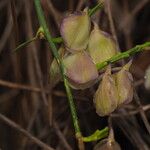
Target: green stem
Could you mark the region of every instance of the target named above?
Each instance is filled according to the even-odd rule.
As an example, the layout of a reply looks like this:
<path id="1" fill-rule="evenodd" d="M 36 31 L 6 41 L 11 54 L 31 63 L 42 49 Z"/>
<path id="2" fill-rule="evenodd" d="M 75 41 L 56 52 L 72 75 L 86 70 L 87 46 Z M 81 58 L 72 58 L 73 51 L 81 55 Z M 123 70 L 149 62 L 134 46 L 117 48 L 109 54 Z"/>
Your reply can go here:
<path id="1" fill-rule="evenodd" d="M 87 137 L 83 137 L 83 141 L 86 142 L 90 142 L 100 140 L 103 138 L 107 137 L 108 136 L 108 132 L 109 130 L 107 126 L 106 128 L 105 128 L 101 130 L 97 130 L 91 135 Z"/>
<path id="2" fill-rule="evenodd" d="M 16 52 L 22 48 L 26 46 L 32 42 L 38 39 L 38 32 L 40 32 L 38 29 L 36 36 L 31 39 L 27 40 L 27 41 L 21 44 L 16 48 L 12 51 Z M 97 10 L 98 10 L 103 7 L 103 3 L 98 3 L 96 6 L 91 9 L 90 8 L 88 14 L 89 12 L 89 16 L 91 16 L 95 14 Z M 54 38 L 51 38 L 53 43 L 62 43 L 63 41 L 62 37 L 58 37 Z"/>
<path id="3" fill-rule="evenodd" d="M 150 47 L 150 42 L 146 42 L 146 43 L 139 45 L 136 46 L 124 52 L 118 54 L 105 61 L 101 63 L 97 63 L 96 66 L 98 70 L 102 69 L 108 65 L 109 64 L 114 63 L 119 60 L 125 58 L 129 57 L 130 56 L 135 54 L 136 53 L 141 52 L 144 48 L 149 47 Z"/>
<path id="4" fill-rule="evenodd" d="M 81 137 L 81 135 L 78 119 L 75 106 L 73 99 L 73 98 L 70 87 L 69 88 L 68 82 L 65 76 L 64 66 L 62 60 L 61 60 L 56 47 L 53 41 L 52 42 L 52 38 L 48 28 L 46 24 L 45 18 L 42 10 L 40 0 L 34 0 L 35 5 L 37 13 L 38 19 L 42 28 L 43 28 L 44 32 L 44 34 L 46 38 L 50 45 L 50 47 L 54 56 L 56 60 L 59 65 L 61 73 L 63 78 L 64 84 L 66 91 L 67 95 L 70 108 L 72 117 L 75 130 L 76 135 L 79 137 Z"/>
<path id="5" fill-rule="evenodd" d="M 97 11 L 103 7 L 103 3 L 98 3 L 96 6 L 91 9 L 90 8 L 88 13 L 90 17 L 91 16 L 94 15 Z"/>
<path id="6" fill-rule="evenodd" d="M 32 37 L 34 38 L 28 40 L 21 44 L 12 51 L 14 52 L 18 52 L 18 51 L 32 42 L 37 40 L 38 39 L 37 35 L 36 37 Z M 52 38 L 52 41 L 55 43 L 62 43 L 62 38 L 60 37 L 56 37 L 58 38 Z"/>
<path id="7" fill-rule="evenodd" d="M 15 52 L 16 52 L 22 48 L 26 46 L 32 42 L 38 39 L 36 38 L 38 37 L 32 37 L 34 38 L 30 39 L 25 42 L 21 44 L 16 48 L 12 51 Z"/>
<path id="8" fill-rule="evenodd" d="M 62 37 L 58 37 L 56 38 L 52 38 L 52 41 L 55 43 L 62 43 L 63 41 Z"/>

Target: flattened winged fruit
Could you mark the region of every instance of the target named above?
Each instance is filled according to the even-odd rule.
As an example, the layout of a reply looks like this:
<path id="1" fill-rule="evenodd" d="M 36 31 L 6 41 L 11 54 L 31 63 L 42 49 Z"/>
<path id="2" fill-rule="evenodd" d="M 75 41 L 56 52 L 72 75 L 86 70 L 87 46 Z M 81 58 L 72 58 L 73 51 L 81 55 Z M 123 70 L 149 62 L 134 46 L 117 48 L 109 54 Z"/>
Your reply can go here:
<path id="1" fill-rule="evenodd" d="M 116 54 L 118 50 L 117 49 L 116 43 L 114 42 L 106 32 L 101 31 L 96 23 L 94 25 L 94 29 L 92 31 L 90 35 L 88 47 L 88 51 L 95 64 L 98 63 L 100 63 L 110 58 Z"/>
<path id="2" fill-rule="evenodd" d="M 72 54 L 63 59 L 64 64 L 66 69 L 65 73 L 67 77 L 72 88 L 77 89 L 84 89 L 89 87 L 94 84 L 98 77 L 98 72 L 96 67 L 92 60 L 86 52 L 79 52 L 75 54 Z"/>
<path id="3" fill-rule="evenodd" d="M 112 75 L 111 74 L 111 70 L 110 66 L 109 66 L 104 74 L 102 78 L 102 80 L 96 92 L 94 97 L 94 101 L 96 109 L 97 114 L 100 116 L 105 116 L 110 114 L 111 113 L 117 108 L 118 98 L 117 88 L 115 84 L 115 81 Z"/>
<path id="4" fill-rule="evenodd" d="M 90 33 L 91 24 L 90 19 L 88 15 L 88 11 L 86 8 L 85 10 L 81 12 L 77 12 L 73 14 L 71 14 L 65 18 L 63 20 L 61 24 L 60 31 L 62 37 L 64 41 L 66 47 L 68 51 L 75 53 L 86 49 L 87 47 L 88 42 Z"/>

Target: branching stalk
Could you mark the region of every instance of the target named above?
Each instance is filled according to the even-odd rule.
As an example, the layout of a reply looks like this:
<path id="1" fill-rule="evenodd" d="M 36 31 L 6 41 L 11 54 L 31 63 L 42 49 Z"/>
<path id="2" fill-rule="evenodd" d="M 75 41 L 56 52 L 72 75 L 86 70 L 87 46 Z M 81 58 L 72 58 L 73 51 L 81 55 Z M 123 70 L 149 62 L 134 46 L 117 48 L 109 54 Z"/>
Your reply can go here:
<path id="1" fill-rule="evenodd" d="M 99 10 L 103 7 L 103 3 L 101 3 L 103 2 L 99 3 L 94 7 L 91 9 L 90 8 L 88 13 L 90 17 L 91 16 L 93 15 Z"/>
<path id="2" fill-rule="evenodd" d="M 75 105 L 73 99 L 73 98 L 70 87 L 69 86 L 68 82 L 65 76 L 64 66 L 62 61 L 59 55 L 56 47 L 53 41 L 52 42 L 52 38 L 46 23 L 45 19 L 41 5 L 40 0 L 34 0 L 35 5 L 37 13 L 38 18 L 40 25 L 43 29 L 44 30 L 44 34 L 49 44 L 53 54 L 60 68 L 61 73 L 64 83 L 64 84 L 66 91 L 67 95 L 70 108 L 73 121 L 74 126 L 77 139 L 78 139 L 79 146 L 80 150 L 81 148 L 84 149 L 84 145 L 82 140 L 80 139 L 82 139 L 82 135 L 80 129 L 77 115 Z"/>
<path id="3" fill-rule="evenodd" d="M 138 45 L 124 52 L 118 54 L 105 61 L 101 63 L 97 63 L 96 66 L 98 70 L 102 69 L 108 65 L 109 64 L 114 63 L 120 60 L 120 59 L 127 58 L 137 53 L 142 51 L 144 48 L 150 47 L 150 42 L 145 42 L 144 44 Z"/>
<path id="4" fill-rule="evenodd" d="M 40 31 L 40 27 L 37 32 L 36 36 L 31 39 L 28 40 L 21 44 L 16 48 L 12 51 L 16 52 L 22 48 L 26 46 L 32 42 L 38 39 L 39 38 L 38 34 Z M 103 3 L 98 3 L 96 6 L 91 9 L 90 8 L 88 12 L 89 16 L 90 16 L 94 15 L 97 11 L 103 7 Z M 63 41 L 62 37 L 58 37 L 54 38 L 51 38 L 53 43 L 62 43 Z"/>
<path id="5" fill-rule="evenodd" d="M 65 71 L 64 67 L 63 62 L 60 57 L 58 53 L 58 51 L 55 45 L 55 43 L 59 43 L 63 42 L 62 37 L 52 38 L 48 28 L 46 24 L 45 18 L 43 13 L 41 5 L 40 0 L 34 0 L 38 18 L 41 28 L 40 27 L 36 35 L 36 36 L 29 40 L 23 43 L 16 48 L 15 51 L 17 51 L 23 47 L 36 40 L 41 37 L 38 36 L 39 31 L 40 31 L 44 34 L 44 38 L 48 41 L 49 44 L 53 54 L 56 60 L 59 65 L 60 69 L 67 95 L 69 106 L 70 106 L 71 114 L 73 121 L 76 137 L 78 140 L 79 145 L 79 149 L 82 150 L 84 149 L 84 145 L 83 142 L 89 142 L 97 140 L 99 140 L 102 138 L 106 137 L 108 134 L 108 129 L 107 127 L 102 130 L 98 130 L 93 134 L 88 137 L 82 137 L 82 136 L 79 125 L 76 109 L 71 90 L 67 79 L 65 75 Z M 124 52 L 120 53 L 101 63 L 97 63 L 96 66 L 98 70 L 100 70 L 104 68 L 109 64 L 114 63 L 124 58 L 127 58 L 143 50 L 148 47 L 150 47 L 150 42 L 145 42 L 144 44 L 138 45 Z M 100 3 L 93 8 L 89 10 L 89 16 L 91 16 L 99 9 L 104 5 L 101 3 Z"/>
<path id="6" fill-rule="evenodd" d="M 16 48 L 13 50 L 13 52 L 17 52 L 18 51 L 32 42 L 38 39 L 36 38 L 38 37 L 33 37 L 33 38 L 28 40 L 21 44 Z"/>

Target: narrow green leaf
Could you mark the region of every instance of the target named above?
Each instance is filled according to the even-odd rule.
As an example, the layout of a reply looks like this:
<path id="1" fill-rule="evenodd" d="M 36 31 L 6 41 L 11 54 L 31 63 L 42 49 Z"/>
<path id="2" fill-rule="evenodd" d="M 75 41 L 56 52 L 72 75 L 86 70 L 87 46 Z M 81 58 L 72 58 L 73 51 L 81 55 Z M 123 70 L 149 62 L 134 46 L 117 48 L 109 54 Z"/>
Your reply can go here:
<path id="1" fill-rule="evenodd" d="M 21 44 L 13 50 L 13 52 L 17 52 L 22 48 L 23 48 L 32 42 L 38 39 L 36 38 L 38 37 L 33 37 L 33 38 L 28 40 Z"/>
<path id="2" fill-rule="evenodd" d="M 83 141 L 86 142 L 90 142 L 99 140 L 108 136 L 108 133 L 109 129 L 110 128 L 106 127 L 105 128 L 101 130 L 97 130 L 91 135 L 87 137 L 83 137 Z"/>
<path id="3" fill-rule="evenodd" d="M 88 12 L 89 16 L 90 16 L 94 15 L 97 11 L 103 7 L 103 3 L 101 3 L 103 2 L 99 3 L 94 7 L 91 9 L 90 8 Z"/>

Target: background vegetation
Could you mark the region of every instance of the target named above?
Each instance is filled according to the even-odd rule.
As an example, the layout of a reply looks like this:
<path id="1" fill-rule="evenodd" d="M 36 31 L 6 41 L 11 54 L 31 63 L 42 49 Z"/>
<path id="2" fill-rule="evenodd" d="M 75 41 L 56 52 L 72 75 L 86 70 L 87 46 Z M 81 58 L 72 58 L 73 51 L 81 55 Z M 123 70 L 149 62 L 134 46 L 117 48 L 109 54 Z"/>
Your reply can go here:
<path id="1" fill-rule="evenodd" d="M 77 149 L 77 144 L 75 139 L 71 116 L 63 84 L 61 81 L 53 90 L 51 87 L 49 72 L 50 65 L 53 59 L 53 57 L 49 50 L 48 43 L 44 40 L 37 40 L 15 53 L 13 51 L 19 44 L 35 36 L 38 29 L 39 25 L 33 1 L 27 0 L 4 0 L 0 2 L 0 134 L 0 148 L 3 150 L 35 150 L 47 148 L 47 144 L 57 150 L 73 150 Z M 150 101 L 149 103 L 150 95 L 149 90 L 145 89 L 144 82 L 145 71 L 150 63 L 150 51 L 145 51 L 133 56 L 133 64 L 131 69 L 134 79 L 134 84 L 136 91 L 133 102 L 121 109 L 113 113 L 111 117 L 116 140 L 120 145 L 123 150 L 148 150 L 150 146 L 150 130 L 149 119 Z M 98 23 L 101 28 L 111 34 L 118 42 L 119 46 L 122 51 L 126 50 L 150 40 L 150 0 L 106 0 L 103 8 L 96 12 L 91 18 Z M 108 117 L 99 117 L 96 113 L 93 104 L 93 95 L 98 85 L 86 90 L 74 90 L 73 94 L 77 108 L 81 129 L 84 136 L 90 135 L 97 129 L 101 129 L 107 126 Z M 43 9 L 45 14 L 49 29 L 53 37 L 60 37 L 59 28 L 61 21 L 65 15 L 76 10 L 81 10 L 85 7 L 93 8 L 97 4 L 97 0 L 41 0 Z M 96 142 L 85 144 L 87 150 L 92 150 Z M 123 61 L 127 62 L 128 58 Z"/>

